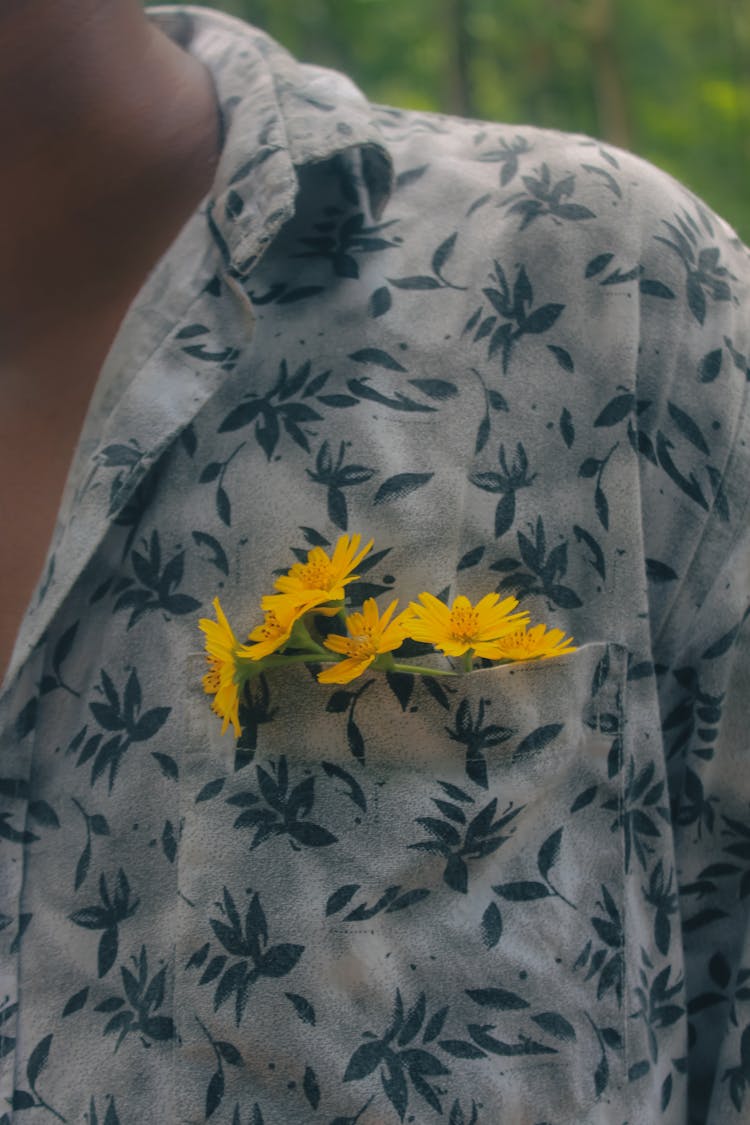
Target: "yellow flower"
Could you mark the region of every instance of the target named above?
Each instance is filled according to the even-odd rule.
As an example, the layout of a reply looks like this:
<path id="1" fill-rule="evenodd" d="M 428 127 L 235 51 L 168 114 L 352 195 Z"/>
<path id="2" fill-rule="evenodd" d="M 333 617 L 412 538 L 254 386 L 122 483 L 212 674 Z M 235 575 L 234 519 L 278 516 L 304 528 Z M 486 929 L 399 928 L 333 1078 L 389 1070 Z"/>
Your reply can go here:
<path id="1" fill-rule="evenodd" d="M 419 595 L 422 604 L 410 603 L 409 610 L 410 615 L 405 624 L 406 633 L 412 639 L 431 644 L 451 657 L 460 657 L 471 649 L 477 657 L 497 659 L 497 639 L 517 629 L 520 623 L 528 620 L 528 613 L 511 613 L 519 603 L 516 598 L 508 597 L 500 601 L 498 593 L 491 593 L 482 598 L 474 607 L 466 596 L 458 596 L 450 608 L 427 591 Z"/>
<path id="2" fill-rule="evenodd" d="M 397 604 L 397 599 L 392 602 L 380 617 L 374 598 L 367 598 L 364 603 L 362 613 L 356 612 L 346 617 L 346 625 L 350 636 L 329 635 L 324 642 L 325 647 L 347 658 L 319 673 L 318 680 L 322 683 L 347 683 L 362 674 L 376 658 L 380 654 L 392 651 L 400 646 L 405 637 L 403 622 L 405 612 L 390 621 Z"/>
<path id="3" fill-rule="evenodd" d="M 206 638 L 205 647 L 209 670 L 203 677 L 202 682 L 205 693 L 214 696 L 211 706 L 212 710 L 223 719 L 222 735 L 226 732 L 228 725 L 232 723 L 236 738 L 241 734 L 238 714 L 239 704 L 239 691 L 235 676 L 236 668 L 235 659 L 239 646 L 217 597 L 212 601 L 217 621 L 205 618 L 199 620 L 199 626 Z"/>
<path id="4" fill-rule="evenodd" d="M 240 645 L 237 651 L 239 657 L 256 661 L 282 648 L 290 638 L 294 626 L 306 612 L 316 604 L 316 595 L 308 596 L 307 600 L 301 604 L 293 599 L 278 595 L 262 598 L 262 607 L 265 613 L 264 621 L 251 632 L 248 639 L 254 643 L 250 645 Z"/>
<path id="5" fill-rule="evenodd" d="M 555 628 L 547 630 L 543 623 L 529 628 L 526 624 L 499 640 L 497 646 L 501 653 L 499 658 L 519 661 L 553 657 L 577 651 L 570 636 L 566 638 L 562 630 Z"/>
<path id="6" fill-rule="evenodd" d="M 372 540 L 360 551 L 361 535 L 342 535 L 336 544 L 331 557 L 319 546 L 314 547 L 308 552 L 307 561 L 294 564 L 288 572 L 277 579 L 274 587 L 284 595 L 303 600 L 311 594 L 325 594 L 320 602 L 342 601 L 345 595 L 343 587 L 360 577 L 352 572 L 373 546 Z M 330 610 L 320 609 L 324 613 L 335 613 L 338 609 Z"/>

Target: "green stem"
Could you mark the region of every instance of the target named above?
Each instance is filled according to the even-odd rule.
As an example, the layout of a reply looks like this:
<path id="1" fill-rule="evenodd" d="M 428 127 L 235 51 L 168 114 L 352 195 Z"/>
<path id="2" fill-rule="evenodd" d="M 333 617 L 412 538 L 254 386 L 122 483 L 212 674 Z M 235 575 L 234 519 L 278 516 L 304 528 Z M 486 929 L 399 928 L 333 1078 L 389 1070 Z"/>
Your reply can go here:
<path id="1" fill-rule="evenodd" d="M 456 676 L 458 673 L 451 671 L 439 669 L 435 669 L 419 666 L 394 662 L 388 671 L 407 673 L 411 673 L 423 676 Z"/>
<path id="2" fill-rule="evenodd" d="M 472 671 L 473 667 L 473 658 L 474 654 L 472 649 L 468 649 L 460 658 L 461 668 L 461 673 L 468 673 Z"/>
<path id="3" fill-rule="evenodd" d="M 253 662 L 248 660 L 238 661 L 238 670 L 241 675 L 240 684 L 251 680 L 262 673 L 272 669 L 289 665 L 300 664 L 337 663 L 342 659 L 326 650 L 319 650 L 311 654 L 306 652 L 289 655 L 270 655 Z"/>

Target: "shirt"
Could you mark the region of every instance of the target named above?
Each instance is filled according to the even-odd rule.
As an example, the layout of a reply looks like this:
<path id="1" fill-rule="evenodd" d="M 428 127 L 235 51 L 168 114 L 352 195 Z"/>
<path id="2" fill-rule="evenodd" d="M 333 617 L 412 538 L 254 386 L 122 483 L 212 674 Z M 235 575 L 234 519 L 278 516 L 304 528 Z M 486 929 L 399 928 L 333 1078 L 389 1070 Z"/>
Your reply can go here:
<path id="1" fill-rule="evenodd" d="M 430 1125 L 739 1124 L 750 1113 L 750 776 L 747 770 L 749 253 L 731 229 L 686 189 L 641 159 L 584 136 L 372 106 L 345 76 L 295 61 L 266 35 L 226 15 L 191 7 L 150 9 L 147 17 L 212 71 L 225 132 L 215 183 L 133 301 L 103 367 L 66 487 L 47 566 L 20 633 L 1 697 L 1 1124 Z M 354 532 L 375 542 L 348 591 L 351 603 L 501 593 L 576 640 L 578 651 L 555 659 L 488 667 L 451 679 L 369 673 L 345 686 L 321 685 L 307 666 L 263 674 L 245 699 L 240 740 L 210 712 L 200 620 L 217 596 L 239 638 L 255 627 L 276 574 Z"/>

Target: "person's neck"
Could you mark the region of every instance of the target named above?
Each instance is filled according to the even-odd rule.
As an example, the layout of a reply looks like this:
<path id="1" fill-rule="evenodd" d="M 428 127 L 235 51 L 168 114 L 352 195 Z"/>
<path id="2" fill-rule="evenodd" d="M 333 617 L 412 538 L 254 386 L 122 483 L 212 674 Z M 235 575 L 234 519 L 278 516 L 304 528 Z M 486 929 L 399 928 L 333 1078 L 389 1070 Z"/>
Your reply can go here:
<path id="1" fill-rule="evenodd" d="M 0 147 L 3 171 L 0 181 L 0 209 L 5 218 L 0 227 L 0 329 L 15 296 L 18 309 L 24 308 L 24 296 L 38 291 L 39 280 L 64 257 L 67 268 L 90 280 L 114 267 L 127 271 L 130 257 L 135 270 L 171 216 L 194 205 L 210 188 L 219 154 L 220 115 L 211 78 L 205 67 L 155 28 L 145 16 L 139 0 L 2 0 L 0 7 Z M 107 252 L 115 241 L 116 253 Z"/>
<path id="2" fill-rule="evenodd" d="M 206 81 L 203 66 L 150 24 L 138 0 L 4 0 L 0 10 L 0 144 L 3 155 L 2 186 L 26 174 L 30 164 L 50 163 L 66 155 L 57 169 L 56 190 L 61 176 L 63 186 L 73 183 L 82 170 L 75 167 L 74 158 L 85 154 L 87 166 L 102 162 L 109 152 L 127 146 L 127 155 L 142 162 L 163 155 L 165 142 L 178 149 L 186 144 L 179 129 L 197 96 L 202 97 Z M 116 179 L 117 170 L 101 168 L 103 178 Z"/>

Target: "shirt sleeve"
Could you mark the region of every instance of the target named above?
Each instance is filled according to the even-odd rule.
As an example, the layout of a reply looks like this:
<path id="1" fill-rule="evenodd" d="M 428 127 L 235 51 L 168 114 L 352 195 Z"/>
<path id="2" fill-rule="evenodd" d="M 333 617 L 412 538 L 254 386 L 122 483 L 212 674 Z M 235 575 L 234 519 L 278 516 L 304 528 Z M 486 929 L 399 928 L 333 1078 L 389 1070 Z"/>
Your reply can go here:
<path id="1" fill-rule="evenodd" d="M 686 1060 L 690 1125 L 718 1125 L 747 1119 L 750 1105 L 750 778 L 748 767 L 748 701 L 750 697 L 750 588 L 748 354 L 750 349 L 749 254 L 731 229 L 683 189 L 676 189 L 664 212 L 649 219 L 649 233 L 644 237 L 641 321 L 639 444 L 642 490 L 642 514 L 653 653 L 659 691 L 663 747 L 668 774 L 678 896 L 677 911 L 682 927 L 688 1036 Z"/>

